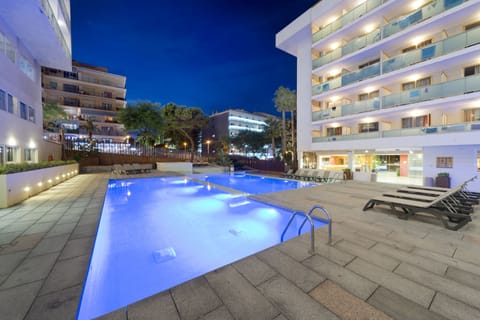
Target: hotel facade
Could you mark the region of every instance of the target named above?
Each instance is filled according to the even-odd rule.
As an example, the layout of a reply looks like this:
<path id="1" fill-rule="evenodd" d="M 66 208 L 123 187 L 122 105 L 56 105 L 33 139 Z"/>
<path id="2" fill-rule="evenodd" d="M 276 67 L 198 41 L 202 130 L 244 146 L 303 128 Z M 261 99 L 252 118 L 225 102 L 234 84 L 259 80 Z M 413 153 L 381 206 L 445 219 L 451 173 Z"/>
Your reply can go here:
<path id="1" fill-rule="evenodd" d="M 299 166 L 307 168 L 348 169 L 379 178 L 402 177 L 428 185 L 440 173 L 448 173 L 454 186 L 480 173 L 480 1 L 451 0 L 417 1 L 357 0 L 322 0 L 276 34 L 276 47 L 297 58 L 297 139 Z M 480 190 L 480 181 L 475 181 L 469 186 L 474 190 Z"/>
<path id="2" fill-rule="evenodd" d="M 0 9 L 0 165 L 17 162 L 27 161 L 34 162 L 47 159 L 48 148 L 44 147 L 44 142 L 42 138 L 42 109 L 41 66 L 45 66 L 67 70 L 71 70 L 71 55 L 70 4 L 69 0 L 1 0 Z"/>
<path id="3" fill-rule="evenodd" d="M 89 132 L 96 141 L 108 143 L 113 142 L 124 142 L 127 134 L 123 125 L 119 123 L 117 117 L 118 111 L 126 107 L 126 76 L 110 73 L 107 68 L 73 61 L 71 71 L 60 70 L 46 67 L 42 68 L 42 76 L 43 98 L 44 103 L 57 104 L 67 113 L 68 119 L 59 121 L 58 125 L 64 128 L 66 141 L 79 141 L 88 139 Z M 54 139 L 58 140 L 58 132 L 52 133 L 44 133 Z"/>

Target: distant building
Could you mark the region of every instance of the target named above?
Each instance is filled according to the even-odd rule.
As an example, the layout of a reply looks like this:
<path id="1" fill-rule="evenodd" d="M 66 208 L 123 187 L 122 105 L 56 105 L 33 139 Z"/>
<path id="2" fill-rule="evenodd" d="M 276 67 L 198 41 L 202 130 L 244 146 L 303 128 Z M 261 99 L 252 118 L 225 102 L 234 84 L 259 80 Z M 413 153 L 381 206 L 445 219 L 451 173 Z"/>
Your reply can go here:
<path id="1" fill-rule="evenodd" d="M 336 169 L 349 168 L 353 171 L 376 172 L 376 177 L 398 177 L 427 184 L 441 172 L 449 172 L 454 186 L 480 173 L 480 2 L 459 0 L 411 1 L 393 1 L 321 0 L 276 35 L 276 47 L 297 57 L 297 149 L 301 167 Z M 470 184 L 480 191 L 480 181 Z"/>
<path id="2" fill-rule="evenodd" d="M 41 66 L 71 70 L 70 0 L 23 1 L 15 0 L 2 0 L 0 6 L 0 165 L 23 161 L 36 162 L 40 160 L 46 160 L 48 156 L 47 151 L 43 148 L 42 129 Z"/>
<path id="3" fill-rule="evenodd" d="M 202 133 L 203 145 L 207 144 L 207 140 L 213 143 L 220 140 L 225 137 L 232 138 L 236 137 L 240 132 L 244 131 L 263 132 L 266 125 L 267 125 L 266 121 L 270 118 L 275 118 L 275 116 L 264 113 L 251 113 L 243 110 L 235 109 L 231 109 L 208 116 L 209 117 L 209 121 Z"/>
<path id="4" fill-rule="evenodd" d="M 118 124 L 117 115 L 118 111 L 126 107 L 126 76 L 109 73 L 107 68 L 95 66 L 73 61 L 71 72 L 52 68 L 42 68 L 43 102 L 56 104 L 63 108 L 68 115 L 68 121 L 62 121 L 60 125 L 64 128 L 66 140 L 77 140 L 87 139 L 90 131 L 94 140 L 101 142 L 123 142 L 126 137 L 126 132 L 122 124 Z"/>

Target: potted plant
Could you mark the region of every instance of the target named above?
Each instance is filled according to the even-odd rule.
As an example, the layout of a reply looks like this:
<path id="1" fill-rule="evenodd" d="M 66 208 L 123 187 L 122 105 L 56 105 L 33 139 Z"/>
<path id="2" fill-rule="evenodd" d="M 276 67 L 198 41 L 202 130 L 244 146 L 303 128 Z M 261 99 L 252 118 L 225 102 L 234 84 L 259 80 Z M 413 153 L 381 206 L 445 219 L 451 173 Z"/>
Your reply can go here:
<path id="1" fill-rule="evenodd" d="M 450 180 L 449 173 L 447 172 L 442 172 L 438 173 L 436 178 L 435 179 L 435 186 L 437 187 L 450 188 Z"/>
<path id="2" fill-rule="evenodd" d="M 343 168 L 344 178 L 346 180 L 351 180 L 353 179 L 353 175 L 350 168 L 345 168 L 344 170 Z"/>

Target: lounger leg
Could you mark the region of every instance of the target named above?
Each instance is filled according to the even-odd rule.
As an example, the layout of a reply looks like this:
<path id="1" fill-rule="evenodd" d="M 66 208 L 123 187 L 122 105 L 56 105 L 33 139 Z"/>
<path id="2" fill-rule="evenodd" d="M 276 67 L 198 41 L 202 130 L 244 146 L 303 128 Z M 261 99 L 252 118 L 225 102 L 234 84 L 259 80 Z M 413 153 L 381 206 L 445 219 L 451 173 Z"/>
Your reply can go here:
<path id="1" fill-rule="evenodd" d="M 374 207 L 376 203 L 377 202 L 373 199 L 369 200 L 366 204 L 363 209 L 363 211 L 365 211 Z"/>

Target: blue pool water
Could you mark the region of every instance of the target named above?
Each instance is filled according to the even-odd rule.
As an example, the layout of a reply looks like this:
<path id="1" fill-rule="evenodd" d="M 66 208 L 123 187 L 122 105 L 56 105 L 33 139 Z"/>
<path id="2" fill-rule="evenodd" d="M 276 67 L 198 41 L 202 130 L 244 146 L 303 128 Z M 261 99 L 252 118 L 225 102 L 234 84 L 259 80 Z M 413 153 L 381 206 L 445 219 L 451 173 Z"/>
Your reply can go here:
<path id="1" fill-rule="evenodd" d="M 315 186 L 316 184 L 309 182 L 274 178 L 238 173 L 233 174 L 220 174 L 198 175 L 193 175 L 194 178 L 200 180 L 231 188 L 251 194 L 263 194 L 307 187 Z"/>
<path id="2" fill-rule="evenodd" d="M 208 185 L 196 183 L 186 178 L 171 177 L 121 180 L 110 180 L 107 192 L 77 318 L 82 319 L 91 319 L 170 288 L 225 265 L 280 243 L 280 236 L 292 213 L 242 196 L 227 193 Z M 284 239 L 294 238 L 303 219 L 299 217 L 292 224 Z M 316 228 L 322 226 L 323 222 L 315 221 Z M 307 223 L 303 231 L 310 231 Z"/>

